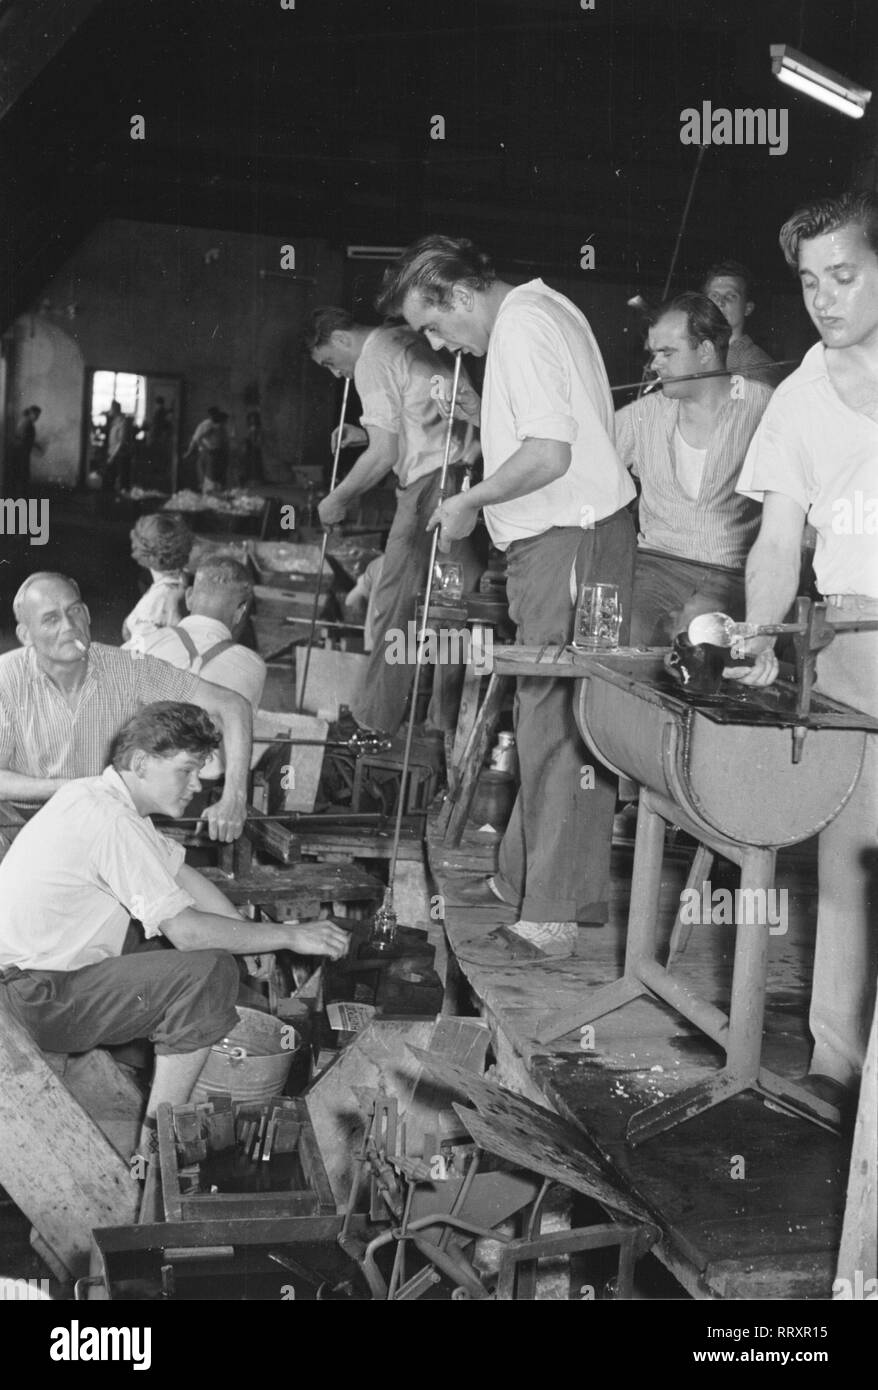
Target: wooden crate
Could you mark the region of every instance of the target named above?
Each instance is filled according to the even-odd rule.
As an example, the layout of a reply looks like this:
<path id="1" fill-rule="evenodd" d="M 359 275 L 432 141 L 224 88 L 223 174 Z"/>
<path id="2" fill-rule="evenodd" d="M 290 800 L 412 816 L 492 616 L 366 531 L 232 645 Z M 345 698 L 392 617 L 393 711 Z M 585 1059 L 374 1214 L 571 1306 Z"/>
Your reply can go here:
<path id="1" fill-rule="evenodd" d="M 157 1117 L 160 1165 L 165 1217 L 167 1221 L 251 1219 L 255 1221 L 336 1213 L 336 1205 L 306 1106 L 299 1098 L 277 1097 L 268 1102 L 240 1102 L 231 1106 L 237 1127 L 248 1118 L 258 1120 L 266 1106 L 281 1108 L 285 1119 L 293 1120 L 298 1127 L 294 1148 L 306 1186 L 265 1191 L 239 1191 L 217 1192 L 186 1189 L 192 1179 L 180 1173 L 187 1167 L 186 1156 L 179 1142 L 175 1124 L 181 1121 L 180 1111 L 189 1112 L 194 1108 L 159 1105 Z M 194 1106 L 195 1113 L 205 1115 L 211 1106 Z"/>

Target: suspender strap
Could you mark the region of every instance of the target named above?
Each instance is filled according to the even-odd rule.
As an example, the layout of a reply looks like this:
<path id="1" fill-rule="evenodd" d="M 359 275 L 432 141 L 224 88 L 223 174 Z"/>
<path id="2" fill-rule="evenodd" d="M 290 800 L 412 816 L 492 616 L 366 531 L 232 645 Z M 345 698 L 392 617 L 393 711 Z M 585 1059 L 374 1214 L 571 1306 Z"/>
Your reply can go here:
<path id="1" fill-rule="evenodd" d="M 198 662 L 198 670 L 201 674 L 209 663 L 227 649 L 234 645 L 234 641 L 230 638 L 221 640 L 210 647 L 204 653 L 200 654 L 189 632 L 184 628 L 177 626 L 172 629 L 183 645 L 189 657 L 188 667 L 191 671 Z"/>

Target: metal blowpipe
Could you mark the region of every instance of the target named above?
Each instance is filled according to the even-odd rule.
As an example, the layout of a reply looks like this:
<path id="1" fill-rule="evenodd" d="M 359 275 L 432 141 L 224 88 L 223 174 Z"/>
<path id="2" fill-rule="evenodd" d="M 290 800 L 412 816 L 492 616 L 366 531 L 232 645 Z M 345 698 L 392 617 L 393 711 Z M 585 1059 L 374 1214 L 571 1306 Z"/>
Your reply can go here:
<path id="1" fill-rule="evenodd" d="M 803 622 L 768 624 L 757 624 L 736 621 L 720 611 L 696 616 L 690 623 L 687 631 L 688 639 L 694 644 L 709 644 L 721 647 L 732 647 L 739 643 L 761 636 L 776 636 L 786 634 L 803 634 L 805 630 Z M 876 620 L 864 619 L 836 620 L 825 624 L 826 631 L 833 634 L 838 631 L 870 631 L 878 627 Z"/>
<path id="2" fill-rule="evenodd" d="M 311 653 L 317 622 L 323 570 L 328 542 L 331 528 L 325 528 L 323 534 L 314 600 L 308 640 L 305 650 L 304 665 L 297 709 L 299 713 L 303 712 Z M 345 417 L 350 386 L 350 376 L 345 379 L 336 440 L 330 486 L 330 494 L 335 488 L 340 455 Z"/>
<path id="3" fill-rule="evenodd" d="M 433 532 L 422 618 L 417 647 L 413 686 L 402 764 L 399 794 L 387 887 L 382 904 L 374 916 L 371 940 L 372 948 L 379 951 L 390 949 L 396 940 L 398 922 L 393 903 L 394 884 L 398 857 L 405 799 L 422 662 L 440 529 L 438 525 Z M 456 354 L 439 489 L 439 506 L 444 501 L 447 476 L 453 439 L 454 419 L 461 373 L 461 351 Z"/>

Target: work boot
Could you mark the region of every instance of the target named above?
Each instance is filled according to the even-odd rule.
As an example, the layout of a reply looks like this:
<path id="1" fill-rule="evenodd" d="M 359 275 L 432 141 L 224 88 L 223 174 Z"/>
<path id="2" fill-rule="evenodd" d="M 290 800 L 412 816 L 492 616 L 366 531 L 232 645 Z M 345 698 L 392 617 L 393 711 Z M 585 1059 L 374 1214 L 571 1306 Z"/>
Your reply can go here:
<path id="1" fill-rule="evenodd" d="M 532 953 L 532 958 L 560 959 L 569 957 L 574 954 L 578 938 L 578 924 L 574 921 L 554 922 L 534 922 L 521 919 L 510 927 L 502 927 L 494 934 L 506 940 L 517 949 L 523 948 L 522 953 Z"/>

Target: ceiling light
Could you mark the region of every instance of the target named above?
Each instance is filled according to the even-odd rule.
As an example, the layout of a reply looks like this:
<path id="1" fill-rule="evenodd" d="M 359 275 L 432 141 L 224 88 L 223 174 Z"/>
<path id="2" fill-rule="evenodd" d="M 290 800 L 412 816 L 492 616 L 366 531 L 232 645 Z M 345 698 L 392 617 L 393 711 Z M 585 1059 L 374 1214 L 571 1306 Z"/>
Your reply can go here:
<path id="1" fill-rule="evenodd" d="M 787 45 L 771 44 L 770 49 L 773 72 L 782 82 L 854 118 L 861 118 L 872 95 L 871 91 L 851 83 L 842 75 L 801 54 Z"/>

